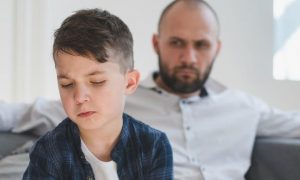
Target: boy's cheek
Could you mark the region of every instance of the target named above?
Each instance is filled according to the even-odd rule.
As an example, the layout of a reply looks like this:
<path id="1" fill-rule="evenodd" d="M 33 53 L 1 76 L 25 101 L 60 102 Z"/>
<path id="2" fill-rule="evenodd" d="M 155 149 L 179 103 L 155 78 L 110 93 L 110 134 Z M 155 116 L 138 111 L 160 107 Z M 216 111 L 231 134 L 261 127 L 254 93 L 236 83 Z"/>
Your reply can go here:
<path id="1" fill-rule="evenodd" d="M 72 99 L 69 97 L 71 97 L 71 93 L 67 94 L 69 93 L 61 93 L 60 97 L 61 95 L 61 101 L 64 107 L 64 108 L 66 111 L 70 109 L 71 107 L 72 109 Z"/>
<path id="2" fill-rule="evenodd" d="M 72 117 L 73 116 L 72 111 L 73 113 L 73 107 L 71 103 L 67 101 L 62 101 L 63 106 L 66 113 L 69 117 Z"/>
<path id="3" fill-rule="evenodd" d="M 71 97 L 72 93 L 72 92 L 67 90 L 63 88 L 59 88 L 59 91 L 61 99 L 69 99 Z"/>
<path id="4" fill-rule="evenodd" d="M 65 94 L 64 90 L 59 84 L 58 88 L 61 99 L 62 98 L 66 95 L 63 94 Z"/>

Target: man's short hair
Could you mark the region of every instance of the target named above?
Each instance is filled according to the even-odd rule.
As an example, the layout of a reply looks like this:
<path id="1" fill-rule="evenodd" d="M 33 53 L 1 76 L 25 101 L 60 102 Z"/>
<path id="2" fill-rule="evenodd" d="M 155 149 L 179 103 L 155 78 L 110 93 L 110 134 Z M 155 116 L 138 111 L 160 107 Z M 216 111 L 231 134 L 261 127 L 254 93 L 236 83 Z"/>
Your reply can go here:
<path id="1" fill-rule="evenodd" d="M 161 28 L 162 22 L 167 13 L 173 6 L 179 2 L 183 2 L 189 5 L 194 6 L 196 4 L 204 5 L 206 7 L 211 11 L 215 18 L 217 25 L 218 31 L 218 35 L 220 31 L 220 24 L 218 16 L 216 12 L 212 7 L 210 4 L 209 4 L 204 0 L 174 0 L 165 7 L 162 12 L 159 19 L 158 26 L 158 31 L 159 33 Z"/>
<path id="2" fill-rule="evenodd" d="M 116 16 L 111 14 L 107 11 L 99 9 L 87 9 L 83 10 L 80 10 L 65 19 L 58 30 L 54 33 L 53 56 L 55 60 L 57 53 L 61 52 L 74 55 L 78 55 L 90 58 L 94 58 L 100 63 L 107 62 L 109 56 L 113 53 L 117 56 L 121 71 L 125 72 L 128 70 L 132 70 L 134 65 L 133 60 L 133 40 L 132 35 L 128 27 L 121 19 Z"/>

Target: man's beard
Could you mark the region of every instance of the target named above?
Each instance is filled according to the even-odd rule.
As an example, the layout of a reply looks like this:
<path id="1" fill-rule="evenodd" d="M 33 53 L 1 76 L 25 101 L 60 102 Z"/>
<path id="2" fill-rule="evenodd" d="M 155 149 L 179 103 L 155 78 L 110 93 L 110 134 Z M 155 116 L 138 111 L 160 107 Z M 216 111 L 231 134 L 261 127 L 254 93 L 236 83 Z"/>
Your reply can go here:
<path id="1" fill-rule="evenodd" d="M 169 74 L 167 67 L 163 64 L 162 63 L 160 56 L 159 57 L 159 74 L 162 80 L 170 89 L 176 93 L 192 93 L 202 89 L 204 85 L 210 74 L 214 62 L 214 58 L 211 63 L 206 69 L 203 75 L 202 76 L 200 72 L 198 69 L 191 65 L 187 65 L 183 64 L 180 66 L 175 67 L 175 68 L 172 74 Z M 177 72 L 184 69 L 194 72 L 196 77 L 193 81 L 189 82 L 183 79 L 179 79 L 176 75 Z"/>

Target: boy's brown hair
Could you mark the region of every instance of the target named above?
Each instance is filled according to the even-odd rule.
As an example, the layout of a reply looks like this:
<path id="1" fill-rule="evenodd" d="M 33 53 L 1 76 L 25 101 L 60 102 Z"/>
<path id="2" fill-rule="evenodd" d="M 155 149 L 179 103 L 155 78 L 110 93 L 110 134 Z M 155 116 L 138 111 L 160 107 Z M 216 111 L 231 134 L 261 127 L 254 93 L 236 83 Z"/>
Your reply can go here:
<path id="1" fill-rule="evenodd" d="M 64 20 L 59 29 L 57 29 L 54 35 L 53 54 L 54 60 L 56 59 L 57 53 L 61 52 L 76 55 L 84 56 L 90 58 L 95 58 L 98 62 L 105 63 L 111 55 L 116 55 L 121 71 L 125 73 L 128 70 L 132 70 L 134 65 L 133 60 L 133 40 L 131 32 L 125 23 L 118 17 L 104 10 L 98 9 L 87 9 L 78 11 Z"/>

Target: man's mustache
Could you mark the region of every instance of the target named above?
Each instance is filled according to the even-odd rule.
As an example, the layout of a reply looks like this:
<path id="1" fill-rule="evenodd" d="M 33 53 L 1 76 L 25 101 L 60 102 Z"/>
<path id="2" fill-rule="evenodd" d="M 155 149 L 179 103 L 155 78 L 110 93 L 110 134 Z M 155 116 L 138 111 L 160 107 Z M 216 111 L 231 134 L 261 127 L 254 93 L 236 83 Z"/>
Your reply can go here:
<path id="1" fill-rule="evenodd" d="M 174 71 L 177 72 L 183 70 L 189 70 L 194 72 L 198 74 L 199 72 L 199 70 L 195 67 L 191 65 L 180 65 L 182 66 L 178 66 L 174 68 Z"/>

